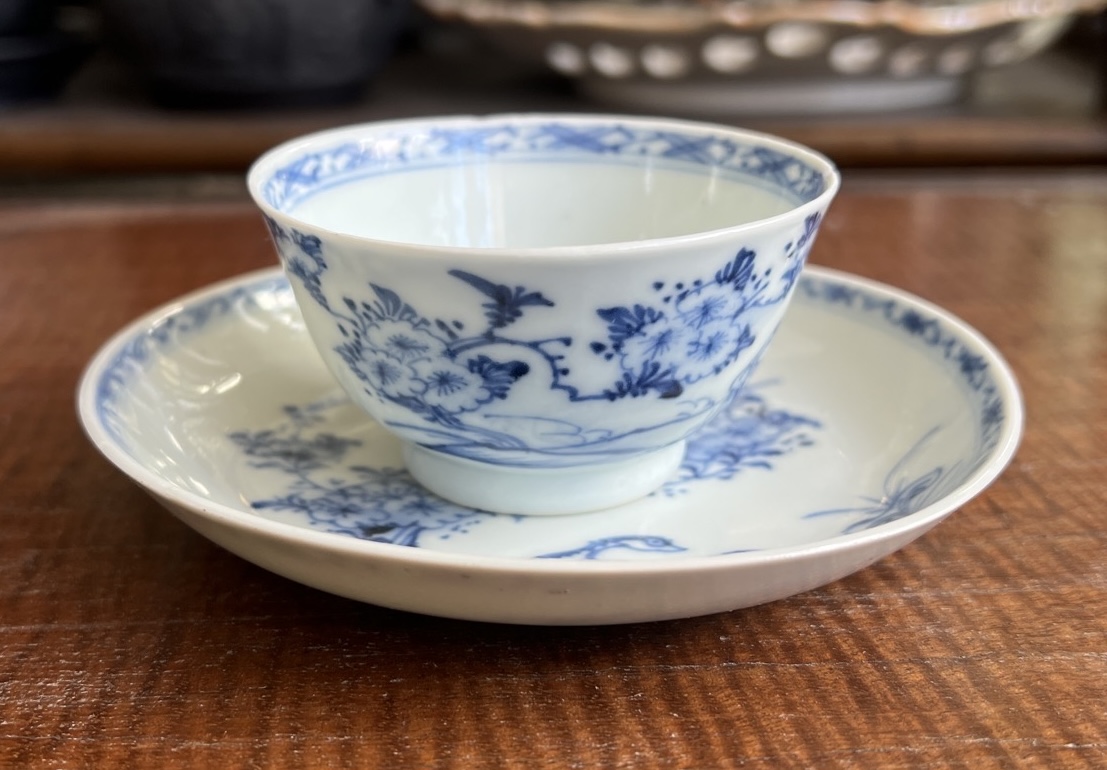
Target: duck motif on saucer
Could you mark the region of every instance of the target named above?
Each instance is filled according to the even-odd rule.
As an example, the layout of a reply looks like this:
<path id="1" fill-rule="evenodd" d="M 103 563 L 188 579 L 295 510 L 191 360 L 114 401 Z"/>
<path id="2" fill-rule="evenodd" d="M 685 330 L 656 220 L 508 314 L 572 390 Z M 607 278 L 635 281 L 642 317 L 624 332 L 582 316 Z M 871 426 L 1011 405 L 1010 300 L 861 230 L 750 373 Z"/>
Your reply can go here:
<path id="1" fill-rule="evenodd" d="M 706 614 L 779 599 L 840 579 L 909 543 L 984 490 L 1010 462 L 1022 433 L 1022 401 L 1011 370 L 984 337 L 944 310 L 894 288 L 822 268 L 805 269 L 791 306 L 752 383 L 690 440 L 681 466 L 657 492 L 636 502 L 595 513 L 541 517 L 488 513 L 448 502 L 419 487 L 404 470 L 399 442 L 347 399 L 312 346 L 287 280 L 275 270 L 243 276 L 188 296 L 133 323 L 107 343 L 87 368 L 79 393 L 80 417 L 91 439 L 107 458 L 202 535 L 265 568 L 323 590 L 385 606 L 456 618 L 534 624 L 622 623 Z"/>

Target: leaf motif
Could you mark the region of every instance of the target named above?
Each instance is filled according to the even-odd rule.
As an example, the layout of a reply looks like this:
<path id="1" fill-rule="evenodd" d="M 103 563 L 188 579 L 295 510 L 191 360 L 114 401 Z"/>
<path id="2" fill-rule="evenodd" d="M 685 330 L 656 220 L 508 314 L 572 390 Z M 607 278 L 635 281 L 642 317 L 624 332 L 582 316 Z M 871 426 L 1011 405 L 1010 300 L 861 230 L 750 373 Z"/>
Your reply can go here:
<path id="1" fill-rule="evenodd" d="M 469 371 L 480 376 L 485 387 L 497 398 L 505 398 L 512 384 L 530 371 L 529 365 L 521 361 L 497 362 L 485 355 L 481 355 L 468 361 L 468 367 Z"/>
<path id="2" fill-rule="evenodd" d="M 655 392 L 662 398 L 673 398 L 678 396 L 683 392 L 683 388 L 675 379 L 671 368 L 662 369 L 657 362 L 645 362 L 635 376 L 630 371 L 624 371 L 622 378 L 605 392 L 609 400 L 627 397 L 635 398 L 646 395 L 651 392 Z"/>
<path id="3" fill-rule="evenodd" d="M 638 333 L 642 328 L 663 318 L 664 313 L 643 305 L 637 304 L 633 308 L 621 307 L 603 308 L 596 311 L 598 316 L 608 324 L 608 330 L 609 338 L 613 344 L 618 344 Z"/>
<path id="4" fill-rule="evenodd" d="M 320 269 L 327 267 L 322 256 L 322 243 L 320 238 L 314 235 L 306 234 L 294 229 L 292 231 L 292 237 L 295 243 L 302 253 L 306 255 L 315 261 Z"/>
<path id="5" fill-rule="evenodd" d="M 398 318 L 404 306 L 403 302 L 397 293 L 389 289 L 380 286 L 371 282 L 370 286 L 378 297 L 378 303 L 383 315 L 389 318 Z"/>
<path id="6" fill-rule="evenodd" d="M 441 320 L 436 320 L 434 325 L 452 341 L 457 340 L 459 335 L 447 324 Z"/>
<path id="7" fill-rule="evenodd" d="M 508 288 L 501 284 L 496 284 L 488 280 L 474 274 L 457 269 L 449 271 L 450 275 L 460 279 L 487 296 L 494 299 L 500 296 L 502 292 L 509 292 Z"/>
<path id="8" fill-rule="evenodd" d="M 448 274 L 463 281 L 479 291 L 492 301 L 481 304 L 492 328 L 504 328 L 522 316 L 524 307 L 537 306 L 553 307 L 554 303 L 539 292 L 531 292 L 520 286 L 512 288 L 504 284 L 498 284 L 471 273 L 460 270 L 451 270 Z"/>
<path id="9" fill-rule="evenodd" d="M 803 233 L 799 238 L 797 246 L 802 249 L 814 236 L 817 232 L 820 223 L 821 213 L 817 212 L 808 216 L 805 220 Z"/>
<path id="10" fill-rule="evenodd" d="M 743 291 L 752 276 L 757 252 L 743 247 L 735 257 L 716 273 L 715 280 L 721 285 L 732 284 L 737 291 Z"/>
<path id="11" fill-rule="evenodd" d="M 385 318 L 396 320 L 403 320 L 411 322 L 416 326 L 421 326 L 428 323 L 412 306 L 403 301 L 396 292 L 376 284 L 370 283 L 371 287 L 377 296 L 378 300 L 375 308 L 371 308 L 370 313 L 374 312 Z"/>

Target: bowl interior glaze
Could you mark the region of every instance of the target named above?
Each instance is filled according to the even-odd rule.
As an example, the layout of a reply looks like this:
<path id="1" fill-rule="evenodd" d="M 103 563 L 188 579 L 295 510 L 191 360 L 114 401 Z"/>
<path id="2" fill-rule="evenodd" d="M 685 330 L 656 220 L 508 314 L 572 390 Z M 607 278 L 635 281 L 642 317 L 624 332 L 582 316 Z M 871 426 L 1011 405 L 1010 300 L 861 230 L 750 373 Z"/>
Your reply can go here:
<path id="1" fill-rule="evenodd" d="M 548 249 L 646 241 L 692 235 L 743 226 L 782 215 L 828 191 L 833 173 L 828 161 L 806 150 L 777 139 L 708 125 L 667 121 L 655 124 L 626 118 L 505 117 L 358 126 L 318 135 L 276 149 L 257 164 L 250 178 L 266 204 L 312 228 L 368 239 L 416 245 L 490 249 Z"/>

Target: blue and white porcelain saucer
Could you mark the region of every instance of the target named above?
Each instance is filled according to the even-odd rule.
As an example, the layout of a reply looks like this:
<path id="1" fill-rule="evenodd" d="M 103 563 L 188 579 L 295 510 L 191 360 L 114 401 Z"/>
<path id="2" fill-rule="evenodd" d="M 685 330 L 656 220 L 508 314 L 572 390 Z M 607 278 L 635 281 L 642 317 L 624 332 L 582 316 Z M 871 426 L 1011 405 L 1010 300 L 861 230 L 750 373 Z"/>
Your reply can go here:
<path id="1" fill-rule="evenodd" d="M 536 624 L 620 623 L 699 615 L 763 603 L 819 586 L 862 568 L 913 540 L 985 488 L 1011 460 L 1022 430 L 1022 403 L 1012 372 L 986 339 L 949 314 L 901 291 L 841 273 L 810 267 L 753 384 L 692 440 L 680 471 L 657 493 L 636 503 L 592 514 L 541 518 L 483 513 L 446 502 L 421 489 L 402 468 L 399 444 L 342 395 L 311 345 L 286 280 L 276 269 L 251 274 L 190 295 L 137 321 L 108 342 L 88 367 L 79 390 L 80 416 L 89 435 L 103 454 L 196 530 L 228 549 L 274 572 L 333 593 L 394 608 L 467 619 Z"/>

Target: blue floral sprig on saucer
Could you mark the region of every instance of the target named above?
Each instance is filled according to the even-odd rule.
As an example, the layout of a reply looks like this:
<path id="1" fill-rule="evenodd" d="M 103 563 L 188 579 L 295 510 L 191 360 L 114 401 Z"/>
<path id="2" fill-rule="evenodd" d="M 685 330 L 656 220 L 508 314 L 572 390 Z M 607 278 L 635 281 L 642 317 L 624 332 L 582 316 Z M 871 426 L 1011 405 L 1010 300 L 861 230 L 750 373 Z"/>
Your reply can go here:
<path id="1" fill-rule="evenodd" d="M 672 495 L 687 491 L 689 483 L 711 479 L 728 480 L 744 469 L 772 470 L 774 462 L 786 455 L 815 444 L 814 433 L 823 427 L 820 421 L 798 413 L 772 406 L 762 393 L 771 383 L 762 383 L 740 391 L 723 414 L 711 421 L 688 441 L 682 464 L 675 478 L 662 488 L 663 494 Z"/>
<path id="2" fill-rule="evenodd" d="M 963 476 L 960 465 L 927 467 L 920 471 L 911 468 L 923 449 L 941 430 L 941 426 L 936 426 L 923 435 L 896 463 L 887 473 L 879 493 L 861 498 L 858 505 L 818 511 L 809 514 L 804 518 L 815 518 L 829 516 L 851 516 L 856 518 L 842 530 L 842 534 L 850 534 L 894 522 L 918 512 L 934 501 L 946 496 Z"/>
<path id="3" fill-rule="evenodd" d="M 252 508 L 295 513 L 313 528 L 375 541 L 410 546 L 424 546 L 431 536 L 445 541 L 497 516 L 456 505 L 427 492 L 404 469 L 372 466 L 357 460 L 362 440 L 326 431 L 329 411 L 349 405 L 345 398 L 299 406 L 285 406 L 283 419 L 273 427 L 255 431 L 235 431 L 229 436 L 252 468 L 269 471 L 280 478 L 277 495 L 251 501 Z M 727 480 L 746 469 L 773 470 L 775 462 L 814 443 L 813 434 L 822 427 L 817 420 L 770 405 L 761 386 L 741 391 L 729 407 L 691 440 L 678 475 L 657 493 L 669 497 L 687 492 L 691 485 L 713 480 Z M 676 541 L 662 536 L 618 533 L 586 543 L 539 555 L 543 558 L 595 558 L 674 553 L 684 550 Z"/>
<path id="4" fill-rule="evenodd" d="M 323 421 L 322 415 L 335 406 L 332 401 L 303 406 L 287 406 L 284 410 L 287 419 L 272 429 L 233 432 L 228 436 L 249 460 L 250 467 L 275 471 L 285 478 L 284 492 L 274 497 L 251 501 L 252 507 L 259 510 L 272 509 L 300 514 L 315 528 L 374 541 L 417 547 L 425 534 L 434 533 L 443 539 L 467 531 L 470 526 L 491 515 L 453 504 L 426 491 L 404 469 L 371 467 L 347 461 L 350 451 L 362 445 L 360 440 L 312 430 Z"/>

